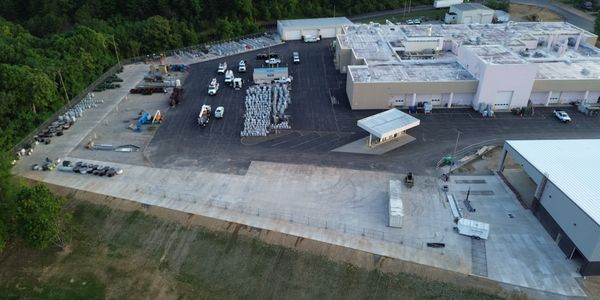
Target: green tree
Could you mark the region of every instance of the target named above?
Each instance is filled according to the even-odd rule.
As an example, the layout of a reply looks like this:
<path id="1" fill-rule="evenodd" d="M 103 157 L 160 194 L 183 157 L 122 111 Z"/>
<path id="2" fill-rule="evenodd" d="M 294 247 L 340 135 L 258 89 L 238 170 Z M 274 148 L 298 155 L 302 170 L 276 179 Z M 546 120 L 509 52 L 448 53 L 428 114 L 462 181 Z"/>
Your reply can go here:
<path id="1" fill-rule="evenodd" d="M 596 17 L 594 28 L 594 30 L 595 34 L 600 35 L 600 13 L 598 13 Z"/>
<path id="2" fill-rule="evenodd" d="M 32 187 L 24 186 L 17 195 L 15 202 L 15 213 L 18 234 L 28 245 L 38 248 L 43 248 L 60 241 L 63 228 L 61 212 L 63 203 L 62 199 L 54 195 L 44 185 L 37 185 Z"/>

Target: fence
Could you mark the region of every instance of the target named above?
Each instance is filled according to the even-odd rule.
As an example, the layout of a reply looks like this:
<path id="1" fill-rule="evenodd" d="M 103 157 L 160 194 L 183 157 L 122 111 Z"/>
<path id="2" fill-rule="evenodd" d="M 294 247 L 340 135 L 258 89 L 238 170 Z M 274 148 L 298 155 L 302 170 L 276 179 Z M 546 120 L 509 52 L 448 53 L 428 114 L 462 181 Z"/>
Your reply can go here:
<path id="1" fill-rule="evenodd" d="M 19 141 L 16 145 L 11 148 L 11 152 L 15 153 L 29 146 L 33 141 L 33 137 L 46 128 L 61 115 L 77 104 L 82 100 L 99 85 L 112 75 L 116 74 L 117 70 L 123 65 L 139 62 L 143 62 L 149 56 L 140 56 L 121 60 L 120 63 L 114 65 L 101 75 L 85 89 L 74 97 L 66 104 L 26 136 Z M 164 52 L 170 56 L 183 51 L 190 51 L 205 48 L 207 49 L 211 46 L 229 42 L 237 41 L 265 36 L 268 36 L 268 32 L 250 34 L 235 38 L 209 42 L 177 49 L 168 50 Z"/>

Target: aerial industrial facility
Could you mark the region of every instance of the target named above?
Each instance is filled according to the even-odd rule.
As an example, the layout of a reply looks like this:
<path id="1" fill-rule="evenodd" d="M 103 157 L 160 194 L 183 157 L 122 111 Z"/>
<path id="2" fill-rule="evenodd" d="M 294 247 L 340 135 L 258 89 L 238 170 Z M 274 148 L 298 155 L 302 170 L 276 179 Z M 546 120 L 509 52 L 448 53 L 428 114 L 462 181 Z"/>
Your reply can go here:
<path id="1" fill-rule="evenodd" d="M 561 22 L 535 23 L 428 25 L 407 26 L 389 23 L 385 25 L 375 24 L 358 24 L 344 27 L 335 42 L 335 66 L 342 73 L 348 73 L 346 91 L 353 109 L 378 109 L 414 106 L 419 102 L 430 102 L 435 107 L 470 106 L 477 110 L 492 110 L 497 111 L 527 106 L 530 101 L 534 105 L 564 104 L 577 101 L 596 103 L 600 97 L 600 50 L 594 46 L 598 36 L 570 24 Z"/>

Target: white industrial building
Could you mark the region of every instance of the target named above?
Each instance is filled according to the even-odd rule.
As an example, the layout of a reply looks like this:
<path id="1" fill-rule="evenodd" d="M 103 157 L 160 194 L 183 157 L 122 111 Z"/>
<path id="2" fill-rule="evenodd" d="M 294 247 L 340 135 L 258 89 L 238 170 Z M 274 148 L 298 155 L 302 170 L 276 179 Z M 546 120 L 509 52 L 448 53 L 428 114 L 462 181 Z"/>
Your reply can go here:
<path id="1" fill-rule="evenodd" d="M 600 49 L 594 47 L 597 36 L 568 23 L 560 22 L 533 22 L 496 24 L 414 25 L 388 24 L 359 24 L 344 26 L 334 42 L 336 68 L 342 73 L 347 73 L 346 90 L 352 109 L 381 109 L 414 106 L 419 102 L 430 102 L 435 107 L 470 106 L 477 110 L 506 110 L 517 107 L 526 107 L 530 103 L 539 106 L 560 105 L 577 102 L 597 103 L 600 99 Z"/>
<path id="2" fill-rule="evenodd" d="M 462 3 L 450 6 L 449 11 L 445 16 L 445 23 L 450 24 L 470 24 L 474 23 L 481 24 L 487 24 L 492 23 L 495 11 L 481 4 L 477 3 Z"/>
<path id="3" fill-rule="evenodd" d="M 522 201 L 530 203 L 533 212 L 557 244 L 569 259 L 578 259 L 581 263 L 580 271 L 582 275 L 600 275 L 600 155 L 600 139 L 591 140 L 538 140 L 506 141 L 499 164 L 498 171 L 508 173 L 503 176 L 510 177 L 509 173 L 504 170 L 505 162 L 508 156 L 519 164 L 534 187 L 527 192 L 521 192 Z M 510 182 L 517 179 L 506 178 Z"/>
<path id="4" fill-rule="evenodd" d="M 342 33 L 342 27 L 354 24 L 345 17 L 335 17 L 333 18 L 321 18 L 307 19 L 285 20 L 281 20 L 277 21 L 277 26 L 278 32 L 282 40 L 286 41 L 293 40 L 301 40 L 305 36 L 311 36 L 323 38 L 335 38 L 337 34 Z"/>

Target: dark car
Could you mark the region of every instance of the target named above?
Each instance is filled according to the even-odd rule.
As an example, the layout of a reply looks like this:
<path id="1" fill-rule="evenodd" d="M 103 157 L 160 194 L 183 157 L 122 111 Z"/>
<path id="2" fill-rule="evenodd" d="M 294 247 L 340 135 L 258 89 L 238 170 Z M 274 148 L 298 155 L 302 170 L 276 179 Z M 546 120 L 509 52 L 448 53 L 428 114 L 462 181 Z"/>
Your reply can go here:
<path id="1" fill-rule="evenodd" d="M 260 53 L 256 55 L 256 59 L 259 60 L 269 59 L 268 58 L 270 57 L 265 53 Z"/>

